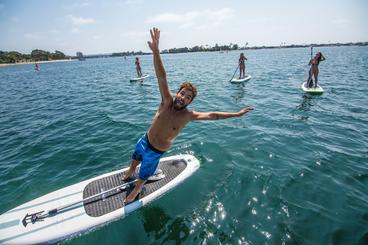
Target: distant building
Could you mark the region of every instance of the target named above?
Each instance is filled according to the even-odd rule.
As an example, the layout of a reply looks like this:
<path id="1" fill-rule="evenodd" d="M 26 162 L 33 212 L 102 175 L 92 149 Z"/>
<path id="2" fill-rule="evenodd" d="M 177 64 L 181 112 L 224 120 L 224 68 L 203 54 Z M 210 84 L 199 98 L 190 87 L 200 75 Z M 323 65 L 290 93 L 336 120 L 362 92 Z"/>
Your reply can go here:
<path id="1" fill-rule="evenodd" d="M 83 61 L 87 58 L 84 57 L 82 52 L 76 52 L 76 55 L 79 61 Z"/>

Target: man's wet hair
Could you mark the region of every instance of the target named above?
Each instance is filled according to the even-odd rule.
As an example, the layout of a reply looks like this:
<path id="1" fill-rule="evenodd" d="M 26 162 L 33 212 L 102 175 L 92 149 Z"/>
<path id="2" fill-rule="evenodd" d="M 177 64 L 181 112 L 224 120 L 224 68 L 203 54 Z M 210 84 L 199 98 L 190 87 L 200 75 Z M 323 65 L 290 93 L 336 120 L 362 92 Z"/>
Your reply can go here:
<path id="1" fill-rule="evenodd" d="M 193 93 L 192 102 L 195 97 L 196 97 L 197 93 L 197 89 L 194 85 L 189 82 L 183 82 L 180 86 L 179 90 L 176 92 L 178 93 L 183 89 L 185 88 L 186 89 L 192 92 Z"/>

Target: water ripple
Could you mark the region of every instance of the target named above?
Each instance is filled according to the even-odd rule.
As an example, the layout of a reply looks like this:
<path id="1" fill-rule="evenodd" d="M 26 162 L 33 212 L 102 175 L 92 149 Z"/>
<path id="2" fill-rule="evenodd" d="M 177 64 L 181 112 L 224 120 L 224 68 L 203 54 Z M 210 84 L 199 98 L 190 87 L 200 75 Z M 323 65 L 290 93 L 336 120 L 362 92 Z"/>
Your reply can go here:
<path id="1" fill-rule="evenodd" d="M 95 231 L 66 241 L 75 244 L 113 244 L 122 241 L 138 244 L 163 243 L 218 244 L 363 244 L 367 242 L 368 212 L 368 164 L 368 130 L 367 69 L 368 51 L 366 47 L 319 48 L 328 59 L 320 64 L 320 83 L 326 91 L 323 95 L 315 96 L 303 94 L 299 85 L 306 79 L 310 49 L 247 50 L 247 70 L 253 77 L 248 83 L 234 84 L 228 82 L 235 70 L 239 52 L 219 53 L 194 53 L 163 56 L 172 93 L 185 80 L 191 81 L 198 86 L 198 96 L 189 107 L 198 111 L 236 111 L 248 106 L 255 106 L 255 110 L 244 117 L 218 121 L 194 122 L 186 127 L 165 155 L 184 153 L 194 154 L 202 163 L 198 172 L 173 191 L 121 221 L 112 223 Z M 148 128 L 160 102 L 151 55 L 141 57 L 142 70 L 152 76 L 142 83 L 130 83 L 129 79 L 135 75 L 133 57 L 126 58 L 90 59 L 84 62 L 67 62 L 43 64 L 40 72 L 34 72 L 32 65 L 0 67 L 0 175 L 1 213 L 15 206 L 57 189 L 128 165 L 135 142 Z"/>

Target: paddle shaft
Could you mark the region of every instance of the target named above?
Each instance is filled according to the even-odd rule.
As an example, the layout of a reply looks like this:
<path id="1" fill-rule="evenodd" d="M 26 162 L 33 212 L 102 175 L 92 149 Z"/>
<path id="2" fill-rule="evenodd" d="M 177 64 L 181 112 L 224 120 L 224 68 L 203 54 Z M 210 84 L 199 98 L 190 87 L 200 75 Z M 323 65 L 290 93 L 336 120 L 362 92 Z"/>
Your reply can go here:
<path id="1" fill-rule="evenodd" d="M 138 181 L 138 179 L 135 179 L 135 180 L 128 182 L 110 189 L 96 194 L 78 201 L 55 208 L 50 210 L 45 214 L 46 216 L 53 215 L 57 214 L 60 210 L 67 209 L 65 208 L 71 207 L 77 204 L 88 201 L 99 196 L 115 190 L 121 189 Z M 153 175 L 148 178 L 148 181 L 156 181 L 161 179 L 165 177 L 165 175 L 161 172 L 159 175 L 158 173 Z"/>
<path id="2" fill-rule="evenodd" d="M 78 201 L 73 202 L 53 209 L 51 209 L 44 213 L 44 211 L 37 212 L 32 214 L 26 214 L 22 221 L 22 222 L 25 228 L 26 227 L 28 223 L 33 223 L 33 224 L 38 221 L 41 221 L 46 218 L 57 214 L 64 209 L 72 207 L 80 203 L 92 200 L 94 198 L 112 191 L 122 189 L 129 185 L 130 185 L 138 181 L 138 179 L 134 179 L 136 180 L 131 181 L 102 192 L 96 194 Z M 161 171 L 153 175 L 148 178 L 148 181 L 156 181 L 164 178 L 165 176 Z"/>
<path id="3" fill-rule="evenodd" d="M 64 205 L 54 209 L 47 211 L 47 215 L 54 215 L 60 211 L 67 208 L 83 202 L 90 201 L 90 200 L 99 196 L 115 190 L 121 189 L 138 181 L 138 179 L 131 181 L 115 187 L 110 189 L 96 194 L 78 201 L 68 204 Z"/>
<path id="4" fill-rule="evenodd" d="M 307 81 L 307 87 L 309 87 L 310 81 L 313 81 L 312 74 L 312 65 L 309 69 L 309 74 L 310 80 Z M 313 53 L 313 47 L 311 44 L 311 49 L 310 56 L 311 54 L 311 59 L 312 61 Z"/>
<path id="5" fill-rule="evenodd" d="M 239 63 L 231 79 L 230 78 L 230 82 L 234 77 L 240 65 L 240 63 Z"/>
<path id="6" fill-rule="evenodd" d="M 313 46 L 311 46 L 311 58 L 312 60 L 313 52 Z"/>

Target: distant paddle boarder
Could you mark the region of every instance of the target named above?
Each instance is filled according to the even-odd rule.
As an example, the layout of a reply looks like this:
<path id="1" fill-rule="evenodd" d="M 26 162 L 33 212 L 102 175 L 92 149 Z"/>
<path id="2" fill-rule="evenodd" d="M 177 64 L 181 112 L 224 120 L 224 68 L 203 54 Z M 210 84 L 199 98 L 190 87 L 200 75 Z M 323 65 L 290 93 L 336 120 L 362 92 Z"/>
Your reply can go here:
<path id="1" fill-rule="evenodd" d="M 239 64 L 240 74 L 239 79 L 241 79 L 245 77 L 245 60 L 247 60 L 247 59 L 244 55 L 244 53 L 241 53 L 240 56 L 239 60 Z"/>
<path id="2" fill-rule="evenodd" d="M 134 173 L 138 164 L 141 163 L 138 175 L 138 180 L 134 188 L 124 201 L 125 204 L 132 202 L 141 191 L 144 184 L 148 177 L 154 174 L 158 165 L 160 158 L 170 147 L 174 140 L 187 123 L 196 120 L 216 120 L 242 116 L 248 112 L 254 110 L 251 107 L 245 108 L 237 112 L 203 112 L 189 111 L 187 107 L 197 95 L 197 90 L 195 86 L 188 82 L 184 82 L 177 91 L 174 98 L 169 88 L 165 70 L 161 59 L 159 47 L 160 31 L 156 28 L 150 29 L 151 41 L 148 41 L 148 45 L 153 53 L 153 60 L 155 71 L 157 77 L 161 100 L 160 104 L 149 129 L 138 141 L 135 147 L 129 169 L 122 179 L 126 180 Z"/>
<path id="3" fill-rule="evenodd" d="M 38 71 L 40 70 L 38 63 L 35 63 L 35 70 Z"/>
<path id="4" fill-rule="evenodd" d="M 317 52 L 315 56 L 315 57 L 310 60 L 308 65 L 311 66 L 311 67 L 309 71 L 308 76 L 306 83 L 308 88 L 311 88 L 313 85 L 312 76 L 313 74 L 314 80 L 314 88 L 317 88 L 318 82 L 318 80 L 319 68 L 318 68 L 320 61 L 324 61 L 325 59 L 321 52 Z"/>
<path id="5" fill-rule="evenodd" d="M 138 77 L 142 77 L 142 73 L 139 59 L 137 56 L 135 62 L 137 74 Z"/>

